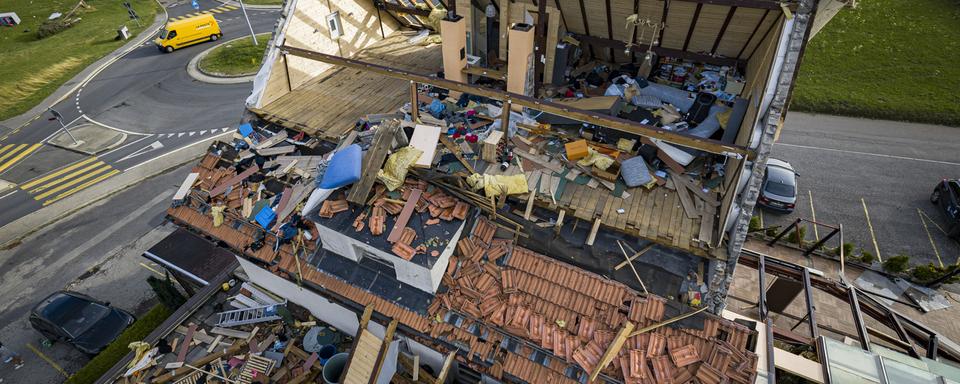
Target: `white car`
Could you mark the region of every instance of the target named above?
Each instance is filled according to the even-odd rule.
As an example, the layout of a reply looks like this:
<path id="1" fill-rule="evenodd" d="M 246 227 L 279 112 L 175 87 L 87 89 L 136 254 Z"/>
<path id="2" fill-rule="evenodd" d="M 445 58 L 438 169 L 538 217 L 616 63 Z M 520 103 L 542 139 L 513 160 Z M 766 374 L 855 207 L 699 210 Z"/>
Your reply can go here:
<path id="1" fill-rule="evenodd" d="M 766 172 L 761 189 L 758 203 L 763 207 L 783 213 L 790 213 L 794 210 L 797 198 L 797 180 L 798 176 L 793 167 L 787 162 L 779 159 L 769 158 L 767 164 Z"/>

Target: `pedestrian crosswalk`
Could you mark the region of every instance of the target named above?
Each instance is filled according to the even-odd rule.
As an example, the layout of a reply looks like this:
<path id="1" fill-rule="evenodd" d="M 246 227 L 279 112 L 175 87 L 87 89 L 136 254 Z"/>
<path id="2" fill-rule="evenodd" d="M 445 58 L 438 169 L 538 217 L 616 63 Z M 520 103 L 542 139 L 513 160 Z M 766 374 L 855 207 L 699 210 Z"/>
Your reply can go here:
<path id="1" fill-rule="evenodd" d="M 214 8 L 202 11 L 195 12 L 180 16 L 170 18 L 171 21 L 186 19 L 187 18 L 201 15 L 202 14 L 219 14 L 228 12 L 233 11 L 239 9 L 239 7 L 232 5 L 222 5 Z"/>
<path id="2" fill-rule="evenodd" d="M 122 172 L 96 157 L 91 157 L 72 164 L 22 184 L 19 187 L 45 206 L 46 206 L 78 192 Z"/>
<path id="3" fill-rule="evenodd" d="M 42 144 L 38 143 L 36 144 L 12 144 L 0 145 L 0 172 L 4 172 L 11 167 L 31 154 L 42 146 Z"/>

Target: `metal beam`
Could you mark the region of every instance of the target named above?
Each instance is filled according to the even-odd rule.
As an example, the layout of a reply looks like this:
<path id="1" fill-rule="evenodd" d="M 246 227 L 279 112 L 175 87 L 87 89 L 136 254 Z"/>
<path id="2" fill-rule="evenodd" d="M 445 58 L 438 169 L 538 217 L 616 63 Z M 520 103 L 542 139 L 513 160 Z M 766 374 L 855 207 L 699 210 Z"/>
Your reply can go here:
<path id="1" fill-rule="evenodd" d="M 920 356 L 915 347 L 912 341 L 909 337 L 898 318 L 895 312 L 888 312 L 888 317 L 893 325 L 893 328 L 902 342 L 904 342 L 908 346 L 907 350 L 909 354 L 915 358 L 920 359 Z"/>
<path id="2" fill-rule="evenodd" d="M 809 322 L 809 327 L 812 339 L 818 338 L 819 334 L 818 328 L 815 315 L 816 306 L 813 301 L 812 289 L 809 270 L 808 268 L 803 268 L 802 272 L 805 296 L 808 313 L 807 315 Z"/>
<path id="3" fill-rule="evenodd" d="M 723 66 L 739 66 L 744 62 L 735 58 L 719 57 L 681 50 L 654 46 L 651 50 L 660 56 L 667 56 L 696 61 Z M 608 47 L 621 51 L 626 48 L 626 43 L 622 41 L 593 36 L 578 34 L 574 34 L 574 37 L 582 43 L 593 46 L 604 47 Z"/>
<path id="4" fill-rule="evenodd" d="M 938 355 L 939 344 L 939 340 L 937 335 L 933 335 L 928 339 L 927 354 L 927 358 L 934 360 L 936 360 Z"/>
<path id="5" fill-rule="evenodd" d="M 499 90 L 485 88 L 420 74 L 401 69 L 387 67 L 371 63 L 283 45 L 282 50 L 288 54 L 341 66 L 358 69 L 381 75 L 435 86 L 441 88 L 509 102 L 516 105 L 632 134 L 662 140 L 669 143 L 701 150 L 712 153 L 737 157 L 743 156 L 752 157 L 753 150 L 740 146 L 726 144 L 716 140 L 706 139 L 687 134 L 679 133 L 648 125 L 642 124 L 613 116 L 600 114 L 548 101 Z"/>
<path id="6" fill-rule="evenodd" d="M 867 351 L 871 351 L 869 335 L 863 320 L 861 312 L 857 293 L 855 287 L 849 285 L 847 288 L 849 299 L 849 304 L 850 304 L 857 332 L 862 349 Z"/>
<path id="7" fill-rule="evenodd" d="M 760 314 L 760 320 L 765 323 L 766 339 L 767 365 L 767 381 L 776 383 L 776 371 L 774 357 L 774 347 L 773 326 L 772 321 L 768 316 L 768 311 L 766 303 L 766 286 L 765 276 L 766 264 L 764 255 L 760 255 L 758 262 L 759 285 L 760 295 L 758 306 Z"/>

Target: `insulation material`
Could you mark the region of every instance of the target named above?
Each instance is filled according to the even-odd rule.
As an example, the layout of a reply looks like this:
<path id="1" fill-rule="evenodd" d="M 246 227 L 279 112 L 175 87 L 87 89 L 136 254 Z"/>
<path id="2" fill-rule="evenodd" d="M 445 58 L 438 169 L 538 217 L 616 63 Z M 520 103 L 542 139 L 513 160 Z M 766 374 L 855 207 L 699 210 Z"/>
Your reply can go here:
<path id="1" fill-rule="evenodd" d="M 528 183 L 524 174 L 510 175 L 512 176 L 502 175 L 498 175 L 480 174 L 474 173 L 465 180 L 474 190 L 484 189 L 485 196 L 498 196 L 504 193 L 508 195 L 523 194 L 528 192 Z"/>
<path id="2" fill-rule="evenodd" d="M 577 164 L 586 167 L 593 166 L 600 170 L 605 170 L 609 168 L 614 162 L 612 158 L 606 155 L 602 154 L 598 152 L 592 148 L 588 148 L 588 155 L 584 158 L 578 161 Z"/>
<path id="3" fill-rule="evenodd" d="M 378 170 L 377 179 L 383 183 L 389 191 L 393 191 L 403 185 L 407 173 L 409 169 L 422 155 L 424 151 L 411 146 L 407 146 L 390 155 L 387 159 L 382 169 Z"/>

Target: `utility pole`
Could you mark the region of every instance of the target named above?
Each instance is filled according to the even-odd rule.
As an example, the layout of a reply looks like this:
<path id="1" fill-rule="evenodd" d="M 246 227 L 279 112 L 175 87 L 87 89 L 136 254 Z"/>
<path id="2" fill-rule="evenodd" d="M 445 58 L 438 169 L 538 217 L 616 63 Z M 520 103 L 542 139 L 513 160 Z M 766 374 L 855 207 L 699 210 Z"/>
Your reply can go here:
<path id="1" fill-rule="evenodd" d="M 62 119 L 62 115 L 51 107 L 48 107 L 48 111 L 53 115 L 52 121 L 54 119 L 58 121 L 63 129 L 73 141 L 75 145 L 80 145 L 79 141 L 75 138 L 64 123 Z"/>
<path id="2" fill-rule="evenodd" d="M 251 37 L 255 46 L 258 45 L 258 42 L 248 16 L 244 5 L 242 0 L 238 0 L 239 3 L 243 14 L 248 25 L 250 32 Z"/>

